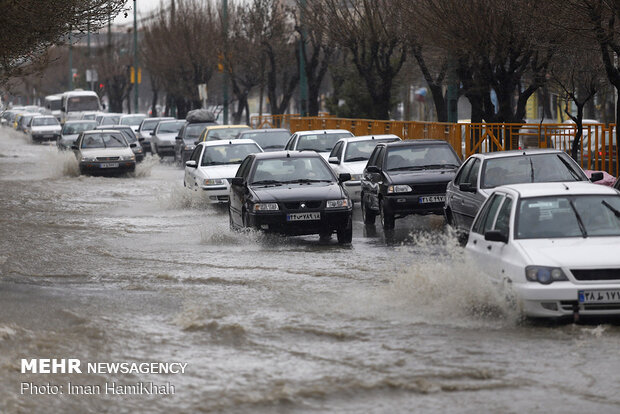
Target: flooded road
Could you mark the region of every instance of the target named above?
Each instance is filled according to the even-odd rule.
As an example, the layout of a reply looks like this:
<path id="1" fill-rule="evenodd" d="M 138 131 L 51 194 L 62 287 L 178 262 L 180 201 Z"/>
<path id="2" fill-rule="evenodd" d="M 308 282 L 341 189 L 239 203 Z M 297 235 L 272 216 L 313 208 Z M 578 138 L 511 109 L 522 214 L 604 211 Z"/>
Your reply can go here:
<path id="1" fill-rule="evenodd" d="M 240 412 L 245 413 L 325 412 L 560 413 L 620 413 L 620 329 L 617 323 L 549 324 L 521 321 L 459 248 L 453 238 L 445 234 L 441 217 L 417 218 L 397 221 L 395 238 L 386 241 L 379 228 L 375 234 L 363 226 L 358 208 L 355 212 L 352 246 L 318 242 L 318 237 L 283 238 L 252 233 L 231 233 L 226 210 L 206 207 L 186 193 L 182 185 L 183 170 L 149 157 L 131 178 L 80 177 L 72 154 L 59 154 L 54 146 L 29 144 L 23 135 L 2 129 L 0 135 L 0 413 Z M 21 358 L 75 358 L 86 362 L 187 362 L 184 374 L 130 373 L 35 374 L 21 372 Z M 152 383 L 174 385 L 174 395 L 67 394 L 67 383 L 87 385 Z M 63 395 L 36 395 L 20 390 L 22 383 L 65 385 Z"/>

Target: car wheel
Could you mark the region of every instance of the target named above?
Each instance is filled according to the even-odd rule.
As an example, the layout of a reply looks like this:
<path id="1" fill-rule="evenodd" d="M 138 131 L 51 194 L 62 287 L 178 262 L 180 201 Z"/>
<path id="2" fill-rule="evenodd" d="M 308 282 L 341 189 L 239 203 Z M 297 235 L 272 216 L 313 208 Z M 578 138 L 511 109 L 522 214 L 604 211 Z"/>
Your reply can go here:
<path id="1" fill-rule="evenodd" d="M 341 244 L 347 244 L 351 243 L 352 239 L 352 220 L 350 216 L 346 227 L 337 231 L 337 235 L 338 243 Z"/>
<path id="2" fill-rule="evenodd" d="M 395 225 L 395 218 L 393 214 L 390 214 L 385 211 L 384 202 L 383 198 L 382 200 L 381 198 L 379 205 L 380 209 L 381 223 L 384 230 L 390 230 L 394 229 Z"/>
<path id="3" fill-rule="evenodd" d="M 376 213 L 367 207 L 362 194 L 361 204 L 361 208 L 364 225 L 365 224 L 373 225 L 375 223 Z"/>

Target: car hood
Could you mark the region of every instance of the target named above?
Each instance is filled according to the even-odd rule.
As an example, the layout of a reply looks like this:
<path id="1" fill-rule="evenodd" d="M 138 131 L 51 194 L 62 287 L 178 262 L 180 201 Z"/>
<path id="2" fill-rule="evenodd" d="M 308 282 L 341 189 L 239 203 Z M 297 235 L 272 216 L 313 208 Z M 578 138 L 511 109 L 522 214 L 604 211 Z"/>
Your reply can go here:
<path id="1" fill-rule="evenodd" d="M 410 171 L 402 171 L 387 173 L 386 174 L 390 179 L 393 184 L 402 184 L 415 183 L 419 184 L 430 183 L 439 183 L 443 182 L 447 183 L 454 179 L 456 171 L 456 169 L 451 169 L 447 170 L 432 170 Z"/>
<path id="2" fill-rule="evenodd" d="M 204 176 L 210 178 L 230 178 L 235 177 L 237 171 L 239 167 L 239 164 L 225 164 L 227 165 L 208 166 L 204 166 L 198 167 Z"/>
<path id="3" fill-rule="evenodd" d="M 312 184 L 289 184 L 278 186 L 253 186 L 251 187 L 258 200 L 262 202 L 287 201 L 303 201 L 335 199 L 340 199 L 345 197 L 339 184 L 335 183 L 316 183 Z"/>
<path id="4" fill-rule="evenodd" d="M 356 162 L 348 162 L 341 164 L 341 172 L 360 175 L 364 173 L 363 172 L 367 164 L 367 161 L 358 161 Z"/>
<path id="5" fill-rule="evenodd" d="M 125 156 L 129 156 L 133 155 L 133 151 L 128 147 L 122 148 L 86 148 L 79 150 L 83 156 L 94 157 L 108 157 Z"/>
<path id="6" fill-rule="evenodd" d="M 617 253 L 620 245 L 620 237 L 590 237 L 586 238 L 538 239 L 515 240 L 528 260 L 528 264 L 547 266 L 558 266 L 570 268 L 595 268 L 612 267 L 616 268 L 620 267 L 620 257 Z"/>

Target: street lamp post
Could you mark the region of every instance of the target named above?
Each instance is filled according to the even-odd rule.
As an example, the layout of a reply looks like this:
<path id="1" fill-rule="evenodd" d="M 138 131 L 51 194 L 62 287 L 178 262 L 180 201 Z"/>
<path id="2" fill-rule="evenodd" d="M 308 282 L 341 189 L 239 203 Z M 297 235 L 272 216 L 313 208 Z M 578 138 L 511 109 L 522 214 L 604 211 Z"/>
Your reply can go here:
<path id="1" fill-rule="evenodd" d="M 138 113 L 138 107 L 139 85 L 139 73 L 138 46 L 137 18 L 137 0 L 133 0 L 134 6 L 134 113 Z"/>
<path id="2" fill-rule="evenodd" d="M 306 0 L 301 0 L 300 5 L 301 6 L 300 13 L 300 33 L 299 56 L 300 95 L 301 115 L 303 117 L 307 116 L 308 106 L 308 88 L 305 57 L 305 36 L 304 15 L 306 3 Z"/>
<path id="3" fill-rule="evenodd" d="M 222 63 L 224 64 L 224 68 L 223 101 L 223 121 L 225 125 L 228 124 L 228 114 L 229 110 L 228 105 L 228 73 L 226 69 L 225 57 Z M 228 20 L 228 0 L 222 0 L 222 16 L 223 20 L 224 50 L 223 55 L 227 54 L 227 42 Z"/>

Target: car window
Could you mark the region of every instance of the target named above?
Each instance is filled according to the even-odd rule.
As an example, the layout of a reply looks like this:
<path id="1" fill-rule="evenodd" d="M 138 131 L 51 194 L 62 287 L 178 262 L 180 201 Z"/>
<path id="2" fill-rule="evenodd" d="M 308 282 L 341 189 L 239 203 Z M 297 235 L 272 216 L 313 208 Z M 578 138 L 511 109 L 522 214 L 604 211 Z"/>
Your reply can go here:
<path id="1" fill-rule="evenodd" d="M 386 147 L 381 147 L 377 155 L 376 162 L 376 166 L 381 169 L 383 168 L 384 159 L 384 155 L 386 151 Z"/>
<path id="2" fill-rule="evenodd" d="M 202 145 L 198 145 L 194 150 L 190 158 L 190 159 L 194 161 L 199 165 L 199 163 L 201 152 L 203 147 Z"/>
<path id="3" fill-rule="evenodd" d="M 386 161 L 386 170 L 390 170 L 394 171 L 399 170 L 419 168 L 439 168 L 452 165 L 457 167 L 460 166 L 460 161 L 452 149 L 448 144 L 415 144 L 417 145 L 397 146 L 389 148 Z"/>
<path id="4" fill-rule="evenodd" d="M 369 159 L 375 147 L 381 142 L 391 142 L 398 141 L 398 138 L 390 138 L 388 139 L 376 139 L 363 141 L 349 142 L 346 147 L 344 157 L 344 162 L 348 162 L 365 161 Z"/>
<path id="5" fill-rule="evenodd" d="M 478 176 L 481 164 L 481 160 L 477 158 L 475 158 L 475 160 L 471 168 L 468 172 L 467 179 L 463 182 L 471 184 L 472 186 L 477 187 L 478 183 Z"/>
<path id="6" fill-rule="evenodd" d="M 303 150 L 311 150 L 319 152 L 330 152 L 334 146 L 341 138 L 352 137 L 353 133 L 317 133 L 315 134 L 303 135 L 299 137 L 296 149 L 300 151 Z"/>
<path id="7" fill-rule="evenodd" d="M 512 203 L 512 199 L 507 196 L 501 206 L 499 210 L 495 224 L 493 229 L 500 232 L 508 238 L 509 233 L 510 223 L 510 218 Z"/>
<path id="8" fill-rule="evenodd" d="M 257 144 L 253 143 L 246 144 L 236 144 L 232 145 L 228 144 L 212 146 L 207 146 L 202 157 L 201 166 L 223 165 L 228 164 L 240 164 L 249 155 L 254 153 L 261 152 Z"/>
<path id="9" fill-rule="evenodd" d="M 294 147 L 295 149 L 295 143 L 297 136 L 298 135 L 293 134 L 289 140 L 286 145 L 285 150 L 292 150 Z"/>
<path id="10" fill-rule="evenodd" d="M 455 179 L 455 183 L 457 186 L 462 183 L 466 183 L 467 181 L 466 180 L 468 176 L 470 170 L 473 164 L 476 159 L 477 158 L 473 157 L 468 160 L 465 163 L 458 173 Z"/>
<path id="11" fill-rule="evenodd" d="M 484 234 L 485 230 L 486 229 L 490 230 L 495 218 L 497 211 L 502 200 L 504 196 L 496 193 L 492 195 L 490 199 L 484 204 L 484 206 L 473 225 L 472 231 L 479 234 Z"/>
<path id="12" fill-rule="evenodd" d="M 329 157 L 337 157 L 340 161 L 341 157 L 344 144 L 343 142 L 338 142 L 334 147 L 331 152 Z"/>
<path id="13" fill-rule="evenodd" d="M 252 161 L 252 157 L 247 157 L 242 163 L 236 173 L 235 177 L 242 177 L 246 178 L 248 174 L 250 166 Z"/>
<path id="14" fill-rule="evenodd" d="M 381 148 L 383 147 L 375 147 L 375 148 L 372 153 L 367 164 L 367 166 L 376 165 L 377 158 Z"/>
<path id="15" fill-rule="evenodd" d="M 277 131 L 273 132 L 267 131 L 268 132 L 263 131 L 259 132 L 244 132 L 237 138 L 247 139 L 251 139 L 258 143 L 261 148 L 265 150 L 270 149 L 284 148 L 290 136 L 289 132 L 283 131 Z"/>
<path id="16" fill-rule="evenodd" d="M 267 181 L 289 182 L 300 180 L 334 181 L 334 176 L 330 168 L 325 163 L 322 158 L 317 157 L 291 158 L 288 157 L 284 158 L 278 158 L 257 160 L 255 168 L 251 178 L 252 183 Z"/>
<path id="17" fill-rule="evenodd" d="M 82 142 L 81 148 L 116 148 L 127 147 L 127 143 L 123 137 L 119 134 L 105 133 L 99 134 L 90 134 L 85 137 Z"/>

